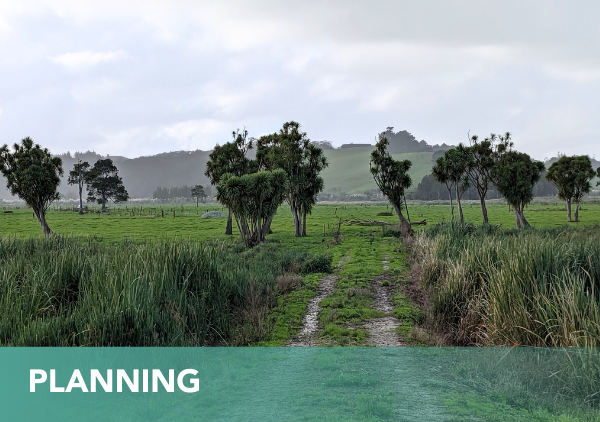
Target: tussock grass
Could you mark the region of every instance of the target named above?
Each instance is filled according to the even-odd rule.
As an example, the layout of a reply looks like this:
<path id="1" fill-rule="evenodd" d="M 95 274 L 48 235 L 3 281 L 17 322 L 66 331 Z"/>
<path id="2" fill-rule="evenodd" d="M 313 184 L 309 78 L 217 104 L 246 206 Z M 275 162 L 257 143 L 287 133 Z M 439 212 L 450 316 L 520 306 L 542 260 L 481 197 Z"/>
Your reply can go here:
<path id="1" fill-rule="evenodd" d="M 478 226 L 463 224 L 439 224 L 419 234 L 413 243 L 413 259 L 422 265 L 421 284 L 430 294 L 432 304 L 430 318 L 439 332 L 444 333 L 451 343 L 470 346 L 552 346 L 535 348 L 488 349 L 490 354 L 497 354 L 496 359 L 488 359 L 483 352 L 479 361 L 466 349 L 457 349 L 456 367 L 460 379 L 483 395 L 498 396 L 508 404 L 531 411 L 533 406 L 540 406 L 557 414 L 565 413 L 564 420 L 598 420 L 577 415 L 585 409 L 594 409 L 595 416 L 600 406 L 600 302 L 600 227 L 508 230 L 490 226 Z M 476 359 L 464 359 L 467 355 Z"/>
<path id="2" fill-rule="evenodd" d="M 205 244 L 189 241 L 157 241 L 139 244 L 128 241 L 107 245 L 89 241 L 82 243 L 81 239 L 54 237 L 49 239 L 0 239 L 0 345 L 27 346 L 198 346 L 216 342 L 228 344 L 233 322 L 252 325 L 256 329 L 243 331 L 254 337 L 263 333 L 262 323 L 274 294 L 277 276 L 297 268 L 308 271 L 331 264 L 331 259 L 309 256 L 305 251 L 280 251 L 276 246 L 267 244 L 248 251 L 238 246 L 215 242 Z M 241 343 L 249 339 L 236 339 Z"/>
<path id="3" fill-rule="evenodd" d="M 491 226 L 440 224 L 417 236 L 413 249 L 416 259 L 422 263 L 422 284 L 431 293 L 433 314 L 436 321 L 443 326 L 455 343 L 461 345 L 518 345 L 568 347 L 600 347 L 600 245 L 598 228 L 577 229 L 569 228 L 526 230 L 504 230 Z"/>

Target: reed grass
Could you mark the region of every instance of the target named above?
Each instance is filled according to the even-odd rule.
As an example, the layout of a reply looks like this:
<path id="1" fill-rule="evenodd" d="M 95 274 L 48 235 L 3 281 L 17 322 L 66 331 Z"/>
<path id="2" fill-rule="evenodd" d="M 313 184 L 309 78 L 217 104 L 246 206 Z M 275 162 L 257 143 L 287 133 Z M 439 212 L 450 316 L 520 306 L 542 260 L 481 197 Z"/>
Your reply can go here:
<path id="1" fill-rule="evenodd" d="M 440 224 L 417 236 L 413 250 L 417 261 L 422 264 L 421 282 L 431 295 L 433 316 L 438 324 L 442 325 L 454 343 L 461 345 L 519 345 L 565 347 L 600 347 L 600 244 L 598 227 L 582 229 L 570 228 L 534 229 L 521 231 L 505 230 L 491 226 Z"/>
<path id="2" fill-rule="evenodd" d="M 478 375 L 468 370 L 470 382 L 481 387 L 481 391 L 496 392 L 518 404 L 539 402 L 565 410 L 569 405 L 600 408 L 600 260 L 600 227 L 508 230 L 492 226 L 475 226 L 469 223 L 437 225 L 418 234 L 413 244 L 413 258 L 422 268 L 421 283 L 431 296 L 432 305 L 429 318 L 435 328 L 454 344 L 468 346 L 551 346 L 537 349 L 518 347 L 501 364 L 502 358 Z"/>
<path id="3" fill-rule="evenodd" d="M 305 268 L 310 271 L 318 271 L 324 266 L 331 265 L 331 258 L 313 257 L 304 252 L 290 250 L 282 251 L 275 245 L 266 244 L 249 251 L 234 245 L 225 244 L 217 241 L 207 244 L 190 241 L 154 241 L 140 244 L 125 240 L 115 244 L 101 244 L 74 238 L 54 237 L 49 239 L 0 239 L 0 345 L 23 346 L 198 346 L 218 342 L 226 344 L 232 328 L 233 314 L 248 307 L 257 294 L 269 296 L 275 291 L 275 277 L 295 268 Z"/>

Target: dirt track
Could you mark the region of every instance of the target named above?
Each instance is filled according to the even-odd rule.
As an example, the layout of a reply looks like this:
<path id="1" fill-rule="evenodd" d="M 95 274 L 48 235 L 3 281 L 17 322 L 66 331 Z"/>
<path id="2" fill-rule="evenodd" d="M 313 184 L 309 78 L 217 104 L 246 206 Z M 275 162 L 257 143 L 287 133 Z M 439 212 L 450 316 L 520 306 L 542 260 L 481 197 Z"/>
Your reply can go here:
<path id="1" fill-rule="evenodd" d="M 396 347 L 405 346 L 396 330 L 400 325 L 400 321 L 392 315 L 393 305 L 391 298 L 392 290 L 389 286 L 384 286 L 383 282 L 387 280 L 387 275 L 385 274 L 375 278 L 372 282 L 372 288 L 374 292 L 374 298 L 375 302 L 374 309 L 384 312 L 387 316 L 380 318 L 375 318 L 367 321 L 363 327 L 368 333 L 367 343 L 376 347 Z M 384 271 L 389 269 L 388 260 L 390 258 L 386 256 L 382 261 Z"/>
<path id="2" fill-rule="evenodd" d="M 303 319 L 303 326 L 297 337 L 288 344 L 289 347 L 306 347 L 315 346 L 316 333 L 318 332 L 318 315 L 322 308 L 321 309 L 320 302 L 333 292 L 335 284 L 339 277 L 333 274 L 330 274 L 323 277 L 319 280 L 319 285 L 317 295 L 311 299 L 307 306 L 306 314 Z"/>

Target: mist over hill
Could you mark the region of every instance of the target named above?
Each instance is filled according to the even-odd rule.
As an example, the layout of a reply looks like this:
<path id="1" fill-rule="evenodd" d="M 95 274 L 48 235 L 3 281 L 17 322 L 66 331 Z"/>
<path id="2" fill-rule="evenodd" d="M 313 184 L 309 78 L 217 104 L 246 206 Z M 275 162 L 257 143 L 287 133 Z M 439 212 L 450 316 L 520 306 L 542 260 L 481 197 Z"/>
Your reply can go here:
<path id="1" fill-rule="evenodd" d="M 67 198 L 77 199 L 77 187 L 67 184 L 68 173 L 78 160 L 87 161 L 92 165 L 100 158 L 111 158 L 117 167 L 131 198 L 152 198 L 153 191 L 158 187 L 168 188 L 178 186 L 192 186 L 198 184 L 205 186 L 210 182 L 204 174 L 210 151 L 195 150 L 170 152 L 149 156 L 130 158 L 119 156 L 103 156 L 92 151 L 61 154 L 57 155 L 63 160 L 64 175 L 58 191 Z M 344 192 L 351 194 L 377 189 L 369 170 L 370 154 L 375 145 L 365 144 L 355 144 L 351 147 L 334 149 L 329 141 L 314 142 L 323 147 L 330 166 L 321 173 L 325 180 L 325 192 Z M 395 132 L 393 127 L 388 127 L 382 134 L 386 136 L 390 143 L 388 148 L 396 159 L 410 159 L 413 163 L 410 173 L 414 183 L 411 190 L 415 189 L 424 176 L 430 174 L 432 161 L 454 146 L 443 144 L 430 145 L 424 140 L 419 141 L 410 133 L 404 130 Z M 14 199 L 6 188 L 6 180 L 0 175 L 0 199 Z M 547 167 L 559 157 L 553 157 L 544 161 Z M 594 168 L 600 167 L 600 162 L 592 159 Z M 252 149 L 250 155 L 255 156 Z"/>
<path id="2" fill-rule="evenodd" d="M 63 161 L 64 174 L 58 191 L 65 197 L 75 199 L 78 194 L 77 186 L 67 185 L 68 173 L 79 160 L 88 161 L 92 166 L 98 159 L 105 158 L 112 159 L 117 168 L 125 186 L 131 198 L 152 198 L 153 191 L 159 186 L 168 187 L 199 184 L 204 186 L 209 183 L 204 173 L 209 152 L 197 150 L 198 151 L 183 151 L 171 152 L 131 159 L 120 156 L 102 156 L 94 152 L 76 153 L 72 155 L 68 153 L 58 155 Z M 0 199 L 14 199 L 6 188 L 6 179 L 0 175 Z"/>

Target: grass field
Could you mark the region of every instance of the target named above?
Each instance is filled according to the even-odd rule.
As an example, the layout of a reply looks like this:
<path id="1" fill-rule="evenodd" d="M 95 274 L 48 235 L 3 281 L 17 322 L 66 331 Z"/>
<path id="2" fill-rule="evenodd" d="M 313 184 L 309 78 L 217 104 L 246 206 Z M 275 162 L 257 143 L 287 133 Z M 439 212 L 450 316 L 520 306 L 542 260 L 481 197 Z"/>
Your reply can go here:
<path id="1" fill-rule="evenodd" d="M 135 214 L 131 216 L 132 206 L 113 207 L 111 213 L 98 214 L 93 212 L 81 215 L 71 211 L 48 211 L 47 220 L 50 227 L 57 234 L 72 236 L 95 237 L 100 241 L 119 241 L 125 238 L 141 241 L 153 239 L 174 238 L 202 241 L 214 239 L 237 240 L 237 232 L 234 237 L 224 236 L 225 218 L 203 219 L 198 217 L 208 210 L 223 210 L 218 204 L 205 204 L 197 208 L 193 205 L 179 206 L 141 206 L 133 209 Z M 269 238 L 297 246 L 319 244 L 323 236 L 323 230 L 327 231 L 340 220 L 369 219 L 397 223 L 397 216 L 377 216 L 377 213 L 391 210 L 385 205 L 338 204 L 334 205 L 317 205 L 307 221 L 308 238 L 294 238 L 292 218 L 288 206 L 281 206 L 272 225 L 273 233 Z M 567 223 L 566 212 L 562 203 L 547 202 L 528 206 L 525 211 L 526 218 L 533 226 L 538 228 L 563 226 L 567 224 L 571 226 L 600 224 L 600 204 L 584 204 L 580 210 L 580 223 Z M 0 212 L 0 236 L 25 238 L 42 236 L 41 228 L 29 210 L 23 207 L 17 208 L 4 207 L 13 213 Z M 409 205 L 409 213 L 412 221 L 427 220 L 428 225 L 450 220 L 450 209 L 448 205 Z M 488 210 L 491 225 L 501 223 L 503 228 L 514 227 L 514 215 L 506 205 L 490 204 Z M 472 202 L 464 205 L 465 220 L 481 225 L 482 220 L 479 204 Z M 358 230 L 355 226 L 345 225 L 343 231 L 352 233 Z M 371 227 L 371 232 L 377 228 Z"/>
<path id="2" fill-rule="evenodd" d="M 113 309 L 102 304 L 120 296 L 104 289 L 103 268 L 111 268 L 115 293 L 124 291 L 123 300 L 139 301 L 145 284 L 165 287 L 143 309 L 137 324 L 105 314 L 106 319 L 97 321 L 97 327 L 128 326 L 128 339 L 113 339 L 107 329 L 101 334 L 115 344 L 130 344 L 130 338 L 142 338 L 142 344 L 149 344 L 146 332 L 159 336 L 161 344 L 190 345 L 181 339 L 190 338 L 190 324 L 182 325 L 179 310 L 173 317 L 173 309 L 197 306 L 194 297 L 212 292 L 200 284 L 193 297 L 178 284 L 164 281 L 187 278 L 185 267 L 204 271 L 205 263 L 196 265 L 204 254 L 225 252 L 211 271 L 237 266 L 241 269 L 231 290 L 222 292 L 223 298 L 239 297 L 240 307 L 254 299 L 247 280 L 263 275 L 262 286 L 273 289 L 268 310 L 261 305 L 250 307 L 260 313 L 232 313 L 230 335 L 217 344 L 233 345 L 283 346 L 299 333 L 308 301 L 317 294 L 321 273 L 306 274 L 300 267 L 294 270 L 303 277 L 302 285 L 285 292 L 277 290 L 276 276 L 293 270 L 287 257 L 328 256 L 337 268 L 335 290 L 321 303 L 319 344 L 337 346 L 366 345 L 366 333 L 361 325 L 381 313 L 373 308 L 373 297 L 369 293 L 374 278 L 383 275 L 382 258 L 388 258 L 390 283 L 395 290 L 393 315 L 403 321 L 398 331 L 407 344 L 419 345 L 422 338 L 413 338 L 413 328 L 421 311 L 402 291 L 409 272 L 408 251 L 400 240 L 383 232 L 381 227 L 342 223 L 339 227 L 340 220 L 377 220 L 397 224 L 397 217 L 376 215 L 389 209 L 385 205 L 359 204 L 319 204 L 307 221 L 308 237 L 295 239 L 289 207 L 281 206 L 274 221 L 268 243 L 248 252 L 243 252 L 235 225 L 233 237 L 223 235 L 226 219 L 201 219 L 200 215 L 209 210 L 222 210 L 216 203 L 199 207 L 175 205 L 114 207 L 107 213 L 78 214 L 71 211 L 49 210 L 47 220 L 54 233 L 71 237 L 63 243 L 43 240 L 39 225 L 27 208 L 4 208 L 0 214 L 0 262 L 7 278 L 5 296 L 4 334 L 16 327 L 29 327 L 4 344 L 33 344 L 37 326 L 44 328 L 48 345 L 79 345 L 100 344 L 90 323 L 100 309 Z M 549 413 L 545 409 L 548 402 L 540 402 L 541 408 L 529 409 L 527 403 L 515 403 L 510 393 L 518 383 L 510 378 L 506 387 L 499 388 L 496 382 L 480 391 L 457 394 L 447 392 L 448 388 L 438 385 L 446 407 L 454 414 L 466 408 L 469 415 L 475 410 L 484 420 L 502 420 L 507 414 L 516 415 L 514 420 L 597 421 L 597 413 L 579 407 L 574 414 L 561 406 Z M 567 225 L 563 204 L 540 200 L 526 210 L 527 219 L 538 228 L 561 227 Z M 408 206 L 412 221 L 426 219 L 429 226 L 450 219 L 449 205 L 416 204 Z M 73 305 L 73 289 L 59 280 L 64 268 L 77 266 L 79 274 L 90 274 L 91 284 L 79 292 L 81 304 Z M 502 229 L 514 227 L 514 215 L 504 204 L 490 204 L 488 208 L 491 224 L 502 224 Z M 600 222 L 600 204 L 585 204 L 580 213 L 581 223 L 570 223 L 571 227 L 597 226 Z M 29 310 L 40 306 L 29 315 L 10 311 L 21 298 L 39 298 L 41 305 L 29 300 Z M 467 203 L 464 208 L 466 220 L 481 224 L 479 204 Z M 389 410 L 371 416 L 371 420 L 394 420 Z M 42 301 L 62 298 L 50 313 Z M 37 286 L 15 285 L 30 277 L 38 281 Z M 88 333 L 85 339 L 74 341 L 70 332 Z M 151 319 L 157 328 L 156 333 L 143 323 Z M 177 301 L 177 308 L 163 309 L 165 303 Z M 466 379 L 458 359 L 458 379 Z M 116 309 L 128 310 L 129 302 L 123 301 Z M 384 404 L 391 409 L 396 405 L 391 397 Z M 19 254 L 11 252 L 12 247 L 21 248 Z M 229 245 L 223 249 L 214 239 Z M 66 325 L 64 331 L 56 330 L 59 324 Z M 222 319 L 226 314 L 212 313 Z M 197 249 L 207 243 L 209 249 Z M 64 312 L 60 318 L 52 312 Z M 581 410 L 584 416 L 572 416 Z M 45 278 L 54 282 L 43 285 Z M 341 236 L 336 238 L 338 226 Z M 246 286 L 242 292 L 237 286 Z M 420 230 L 427 226 L 414 226 Z"/>
<path id="3" fill-rule="evenodd" d="M 353 148 L 333 150 L 326 150 L 325 153 L 329 163 L 329 167 L 322 172 L 322 176 L 325 180 L 326 192 L 330 192 L 332 188 L 348 193 L 360 193 L 377 188 L 369 170 L 370 154 L 374 148 Z M 410 189 L 415 189 L 424 176 L 430 173 L 432 165 L 431 158 L 432 152 L 421 152 L 419 153 L 393 154 L 393 157 L 398 160 L 411 160 L 412 167 L 409 173 L 413 180 L 413 185 Z"/>

